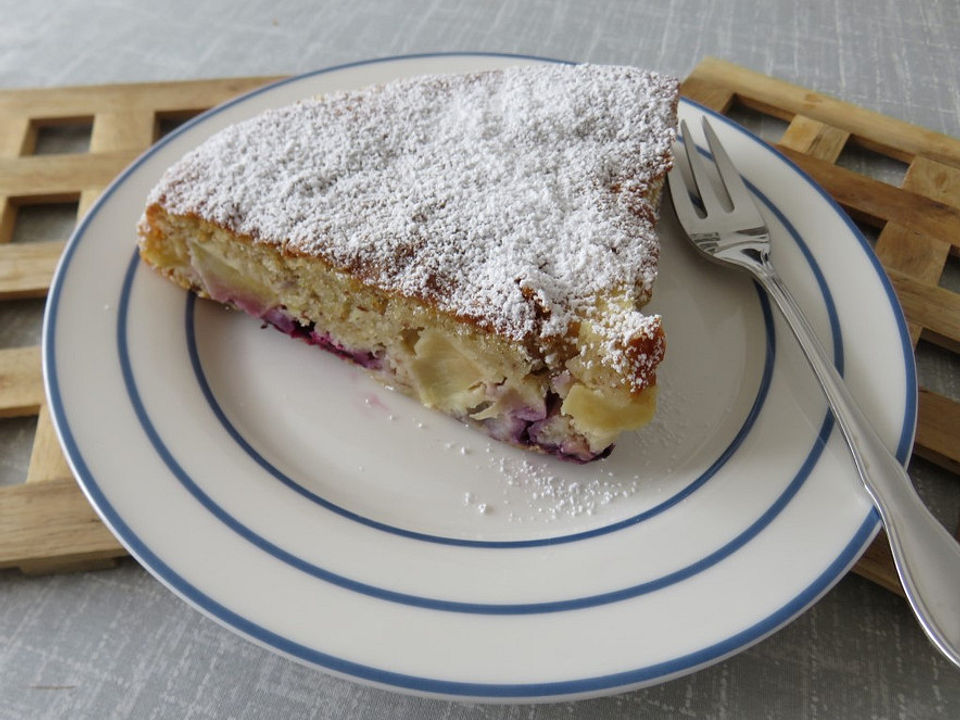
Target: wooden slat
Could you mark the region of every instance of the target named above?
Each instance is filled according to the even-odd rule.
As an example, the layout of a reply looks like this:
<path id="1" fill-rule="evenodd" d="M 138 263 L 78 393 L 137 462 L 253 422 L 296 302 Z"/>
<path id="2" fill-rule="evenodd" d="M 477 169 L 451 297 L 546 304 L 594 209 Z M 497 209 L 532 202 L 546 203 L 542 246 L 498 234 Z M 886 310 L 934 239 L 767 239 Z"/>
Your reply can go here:
<path id="1" fill-rule="evenodd" d="M 849 133 L 825 124 L 802 115 L 796 115 L 791 121 L 779 143 L 780 146 L 832 163 L 839 157 L 849 137 Z"/>
<path id="2" fill-rule="evenodd" d="M 899 223 L 888 223 L 881 232 L 875 246 L 875 251 L 884 266 L 918 282 L 937 286 L 950 252 L 950 244 L 931 235 L 924 235 Z"/>
<path id="3" fill-rule="evenodd" d="M 885 238 L 882 231 L 877 246 L 878 255 L 885 265 L 896 269 L 920 281 L 937 284 L 943 270 L 951 244 L 936 236 L 921 234 L 916 227 L 888 224 L 884 231 L 891 227 L 893 238 Z M 917 157 L 909 166 L 902 185 L 903 189 L 925 196 L 960 210 L 960 170 L 923 157 Z"/>
<path id="4" fill-rule="evenodd" d="M 895 222 L 889 222 L 881 231 L 874 249 L 889 274 L 895 271 L 905 277 L 930 286 L 937 286 L 951 250 L 951 244 L 935 236 L 918 232 L 914 228 Z M 910 165 L 903 181 L 904 188 L 956 207 L 960 201 L 960 170 L 922 157 L 917 157 Z M 924 319 L 908 312 L 908 330 L 914 347 L 924 332 Z M 941 345 L 950 339 L 938 334 L 934 336 Z"/>
<path id="5" fill-rule="evenodd" d="M 926 342 L 946 350 L 960 357 L 960 341 L 936 333 L 924 328 L 921 333 L 921 339 Z M 958 430 L 958 444 L 960 444 L 960 430 Z"/>
<path id="6" fill-rule="evenodd" d="M 905 598 L 905 594 L 898 577 L 886 534 L 881 530 L 877 537 L 864 553 L 856 565 L 854 569 L 858 574 Z"/>
<path id="7" fill-rule="evenodd" d="M 154 141 L 156 130 L 156 118 L 153 112 L 142 110 L 102 112 L 95 115 L 90 142 L 90 152 L 130 151 L 141 152 L 150 147 Z"/>
<path id="8" fill-rule="evenodd" d="M 83 188 L 105 186 L 122 170 L 134 160 L 139 153 L 130 150 L 100 153 L 35 156 L 11 159 L 0 158 L 0 195 L 18 198 L 23 203 L 42 201 L 54 202 L 75 200 Z"/>
<path id="9" fill-rule="evenodd" d="M 73 474 L 61 450 L 58 438 L 54 428 L 47 404 L 44 402 L 40 408 L 31 456 L 26 478 L 27 483 L 45 482 L 64 479 L 73 479 Z"/>
<path id="10" fill-rule="evenodd" d="M 73 479 L 61 479 L 47 482 L 0 487 L 0 568 L 20 566 L 34 561 L 72 563 L 85 560 L 115 557 L 126 553 L 106 527 L 102 524 Z"/>
<path id="11" fill-rule="evenodd" d="M 919 155 L 909 166 L 903 182 L 903 187 L 956 207 L 960 207 L 960 168 L 953 167 Z"/>
<path id="12" fill-rule="evenodd" d="M 30 560 L 22 562 L 18 565 L 20 571 L 27 575 L 44 575 L 54 573 L 86 572 L 113 568 L 118 565 L 118 557 L 111 553 L 106 557 L 100 557 L 96 555 L 84 555 L 78 558 L 68 556 L 64 559 L 57 558 L 37 560 Z"/>
<path id="13" fill-rule="evenodd" d="M 33 152 L 36 140 L 36 130 L 28 116 L 13 116 L 0 114 L 0 157 L 16 157 L 29 154 Z M 11 242 L 17 215 L 17 206 L 10 196 L 0 193 L 0 244 Z"/>
<path id="14" fill-rule="evenodd" d="M 0 157 L 14 157 L 32 154 L 35 148 L 37 134 L 35 125 L 31 121 L 29 114 L 9 114 L 0 112 Z"/>
<path id="15" fill-rule="evenodd" d="M 698 81 L 732 92 L 744 103 L 788 120 L 799 114 L 848 132 L 866 147 L 909 163 L 915 155 L 922 155 L 952 165 L 960 166 L 960 141 L 942 134 L 782 81 L 715 58 L 704 58 L 690 75 Z"/>
<path id="16" fill-rule="evenodd" d="M 709 82 L 704 82 L 692 74 L 681 85 L 681 92 L 683 96 L 720 113 L 726 113 L 734 101 L 735 97 L 733 92 Z"/>
<path id="17" fill-rule="evenodd" d="M 65 244 L 59 240 L 24 244 L 19 243 L 0 245 L 0 300 L 19 298 L 45 297 L 58 261 Z"/>
<path id="18" fill-rule="evenodd" d="M 58 242 L 10 244 L 18 206 L 30 203 L 78 201 L 78 219 L 85 214 L 112 178 L 154 142 L 157 116 L 188 116 L 263 84 L 266 79 L 250 78 L 235 80 L 0 92 L 0 242 L 6 242 L 0 249 L 0 299 L 45 296 L 64 243 Z M 25 485 L 0 488 L 0 567 L 18 567 L 28 574 L 108 567 L 126 553 L 93 512 L 75 482 L 60 448 L 43 395 L 39 348 L 0 350 L 0 416 L 38 414 L 37 428 Z M 88 154 L 32 156 L 39 126 L 93 120 Z"/>
<path id="19" fill-rule="evenodd" d="M 275 80 L 281 77 L 254 77 L 172 82 L 24 89 L 0 91 L 0 114 L 38 118 L 46 122 L 58 119 L 74 120 L 79 117 L 91 116 L 99 112 L 124 112 L 140 109 L 163 113 L 178 113 L 204 110 Z"/>
<path id="20" fill-rule="evenodd" d="M 8 243 L 13 239 L 14 229 L 18 213 L 18 209 L 17 205 L 10 197 L 6 196 L 0 195 L 0 245 Z"/>
<path id="21" fill-rule="evenodd" d="M 889 221 L 913 228 L 916 232 L 940 237 L 960 248 L 960 209 L 911 191 L 901 189 L 822 160 L 805 155 L 786 147 L 778 146 L 785 154 L 811 176 L 846 209 L 856 218 L 868 223 L 880 226 Z"/>
<path id="22" fill-rule="evenodd" d="M 104 188 L 98 187 L 83 190 L 80 194 L 77 209 L 77 222 L 79 223 L 98 199 L 102 193 Z"/>
<path id="23" fill-rule="evenodd" d="M 940 287 L 919 282 L 904 274 L 892 269 L 886 269 L 893 284 L 905 314 L 910 321 L 952 340 L 960 342 L 960 295 Z"/>
<path id="24" fill-rule="evenodd" d="M 919 415 L 915 447 L 916 454 L 952 472 L 960 474 L 960 443 L 957 438 L 960 433 L 960 403 L 944 396 L 921 388 L 918 398 Z"/>
<path id="25" fill-rule="evenodd" d="M 44 394 L 39 347 L 26 347 L 0 350 L 0 418 L 36 415 L 43 401 Z"/>

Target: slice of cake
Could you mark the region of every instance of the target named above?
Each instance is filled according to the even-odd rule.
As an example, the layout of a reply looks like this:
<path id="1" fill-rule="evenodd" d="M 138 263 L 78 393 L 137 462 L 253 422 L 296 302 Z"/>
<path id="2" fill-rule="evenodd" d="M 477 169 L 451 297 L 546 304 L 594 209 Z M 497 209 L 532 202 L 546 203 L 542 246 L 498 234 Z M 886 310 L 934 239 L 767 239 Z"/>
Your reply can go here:
<path id="1" fill-rule="evenodd" d="M 629 67 L 536 65 L 475 74 L 419 77 L 322 97 L 269 112 L 219 132 L 170 168 L 150 195 L 139 229 L 141 257 L 176 283 L 201 295 L 238 308 L 288 333 L 359 364 L 390 385 L 501 440 L 580 462 L 605 456 L 620 433 L 647 424 L 655 409 L 655 370 L 665 351 L 660 317 L 642 314 L 656 275 L 659 248 L 655 230 L 661 186 L 671 161 L 678 89 L 676 80 Z"/>

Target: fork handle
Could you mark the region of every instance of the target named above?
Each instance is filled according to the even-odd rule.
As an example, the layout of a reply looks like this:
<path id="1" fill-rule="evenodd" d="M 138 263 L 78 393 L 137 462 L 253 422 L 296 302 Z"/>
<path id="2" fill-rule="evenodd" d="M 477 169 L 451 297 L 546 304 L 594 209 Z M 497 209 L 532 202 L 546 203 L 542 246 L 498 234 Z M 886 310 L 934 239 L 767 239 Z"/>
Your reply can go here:
<path id="1" fill-rule="evenodd" d="M 879 512 L 886 531 L 897 570 L 908 600 L 926 633 L 938 649 L 956 665 L 960 667 L 960 545 L 928 510 L 918 495 L 906 470 L 887 448 L 849 391 L 796 302 L 768 260 L 758 275 L 761 284 L 780 309 L 820 382 L 839 427 L 848 444 L 861 479 Z"/>

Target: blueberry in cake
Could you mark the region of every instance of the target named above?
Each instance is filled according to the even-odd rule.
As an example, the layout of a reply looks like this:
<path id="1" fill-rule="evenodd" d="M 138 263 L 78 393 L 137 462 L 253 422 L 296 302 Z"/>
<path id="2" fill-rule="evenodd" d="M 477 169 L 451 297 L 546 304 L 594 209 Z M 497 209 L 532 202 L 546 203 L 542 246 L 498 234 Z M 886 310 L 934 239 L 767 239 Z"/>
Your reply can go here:
<path id="1" fill-rule="evenodd" d="M 580 462 L 606 456 L 620 433 L 647 424 L 656 408 L 656 369 L 666 348 L 660 317 L 640 311 L 651 295 L 660 249 L 655 231 L 661 187 L 670 162 L 678 93 L 676 80 L 629 67 L 537 65 L 470 74 L 424 76 L 312 99 L 266 113 L 217 133 L 170 168 L 152 191 L 138 229 L 141 257 L 167 278 L 197 294 L 240 309 L 289 334 L 357 363 L 388 384 L 503 441 Z"/>

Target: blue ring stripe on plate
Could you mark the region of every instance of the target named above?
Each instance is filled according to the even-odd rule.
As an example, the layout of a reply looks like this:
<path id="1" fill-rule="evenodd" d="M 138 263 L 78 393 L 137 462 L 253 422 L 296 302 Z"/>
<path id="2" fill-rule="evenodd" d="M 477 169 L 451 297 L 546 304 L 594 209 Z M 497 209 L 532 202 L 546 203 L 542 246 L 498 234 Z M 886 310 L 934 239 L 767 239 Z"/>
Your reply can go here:
<path id="1" fill-rule="evenodd" d="M 775 336 L 771 309 L 768 300 L 760 287 L 755 285 L 757 291 L 766 333 L 764 368 L 756 396 L 742 426 L 726 448 L 701 475 L 666 500 L 643 512 L 620 521 L 587 531 L 545 538 L 508 541 L 485 541 L 451 537 L 418 532 L 377 521 L 344 508 L 311 491 L 281 471 L 257 451 L 232 424 L 213 393 L 205 374 L 197 347 L 195 329 L 195 315 L 196 295 L 187 292 L 185 307 L 185 330 L 189 359 L 199 387 L 211 410 L 223 428 L 238 446 L 267 473 L 301 496 L 340 516 L 371 528 L 412 539 L 453 546 L 504 549 L 553 545 L 585 540 L 636 525 L 669 509 L 693 493 L 715 475 L 736 451 L 748 435 L 761 411 L 771 383 L 775 358 Z M 124 308 L 129 301 L 130 286 L 125 286 L 119 303 Z M 120 347 L 120 354 L 127 355 L 126 345 Z"/>
<path id="2" fill-rule="evenodd" d="M 209 385 L 197 349 L 194 311 L 196 299 L 193 294 L 186 295 L 185 323 L 186 341 L 191 365 L 202 393 L 214 415 L 231 438 L 257 465 L 294 492 L 336 514 L 365 526 L 411 539 L 463 547 L 516 548 L 552 545 L 583 540 L 627 528 L 649 519 L 672 507 L 696 491 L 720 470 L 747 437 L 764 403 L 771 379 L 774 360 L 775 336 L 770 309 L 765 293 L 757 286 L 767 336 L 765 361 L 758 392 L 742 426 L 728 446 L 704 473 L 672 496 L 650 509 L 620 521 L 584 532 L 531 540 L 509 541 L 483 541 L 449 537 L 414 531 L 377 521 L 344 508 L 311 491 L 281 471 L 254 448 L 230 421 Z M 831 294 L 820 269 L 808 248 L 783 214 L 757 187 L 745 180 L 748 186 L 778 218 L 796 241 L 813 272 L 828 310 L 835 355 L 835 364 L 842 375 L 844 365 L 842 341 Z M 119 303 L 124 304 L 130 299 L 125 291 Z M 710 157 L 706 150 L 698 148 L 701 153 Z"/>
<path id="3" fill-rule="evenodd" d="M 221 522 L 256 547 L 295 569 L 341 588 L 387 601 L 440 611 L 491 615 L 511 615 L 536 614 L 581 609 L 628 599 L 652 592 L 688 578 L 712 566 L 744 545 L 772 521 L 800 488 L 819 458 L 833 425 L 833 418 L 828 414 L 817 436 L 817 441 L 797 474 L 773 504 L 744 531 L 720 548 L 698 561 L 659 578 L 618 590 L 573 599 L 531 603 L 477 603 L 445 600 L 398 592 L 354 580 L 311 563 L 283 549 L 249 528 L 213 500 L 186 472 L 160 438 L 143 405 L 135 381 L 128 354 L 120 353 L 121 371 L 134 410 L 146 434 L 160 457 L 184 488 L 206 509 Z M 128 304 L 124 303 L 118 311 L 117 340 L 119 348 L 126 347 Z M 138 254 L 133 255 L 124 278 L 124 292 L 128 292 L 141 263 Z"/>
<path id="4" fill-rule="evenodd" d="M 763 530 L 779 513 L 807 478 L 819 458 L 833 425 L 832 415 L 828 411 L 812 447 L 797 474 L 771 506 L 743 531 L 725 545 L 685 567 L 653 580 L 616 590 L 585 597 L 520 604 L 500 604 L 453 601 L 401 593 L 354 580 L 309 562 L 278 546 L 252 530 L 216 503 L 186 472 L 160 437 L 142 403 L 130 362 L 126 339 L 126 322 L 133 279 L 140 265 L 138 255 L 134 253 L 127 270 L 121 293 L 117 335 L 118 350 L 127 391 L 139 420 L 155 449 L 176 478 L 209 512 L 239 535 L 276 559 L 312 576 L 352 591 L 394 602 L 445 611 L 484 614 L 525 614 L 564 611 L 620 601 L 657 590 L 684 580 L 714 565 L 737 550 Z M 828 312 L 838 368 L 842 373 L 842 338 L 832 296 L 818 265 L 795 228 L 765 194 L 748 182 L 750 188 L 775 214 L 801 249 L 816 278 Z M 765 320 L 769 327 L 768 340 L 772 337 L 768 306 L 764 306 Z M 186 312 L 188 325 L 193 314 Z M 199 361 L 194 353 L 190 361 Z M 221 414 L 221 423 L 227 419 Z"/>
<path id="5" fill-rule="evenodd" d="M 516 548 L 559 544 L 587 539 L 630 527 L 651 518 L 672 507 L 698 489 L 726 463 L 747 436 L 762 408 L 772 376 L 774 333 L 766 295 L 758 288 L 767 335 L 767 351 L 762 378 L 755 401 L 747 415 L 743 425 L 729 445 L 702 475 L 660 504 L 634 516 L 588 531 L 540 539 L 515 541 L 483 541 L 449 537 L 414 531 L 380 522 L 353 512 L 311 491 L 281 471 L 254 448 L 230 421 L 209 385 L 197 349 L 194 311 L 196 299 L 193 294 L 186 295 L 185 328 L 190 362 L 203 396 L 220 424 L 237 445 L 266 472 L 296 493 L 334 513 L 365 526 L 411 539 L 463 547 Z M 744 179 L 751 191 L 765 203 L 792 235 L 813 273 L 827 307 L 835 356 L 834 364 L 842 375 L 844 367 L 843 346 L 831 293 L 820 268 L 809 249 L 783 214 L 755 185 Z M 710 152 L 698 147 L 699 152 L 709 158 Z M 121 302 L 128 301 L 125 294 Z"/>
<path id="6" fill-rule="evenodd" d="M 587 693 L 645 683 L 693 669 L 724 657 L 758 641 L 790 620 L 827 590 L 830 585 L 847 570 L 874 536 L 878 524 L 869 515 L 836 559 L 800 593 L 778 610 L 725 640 L 664 662 L 620 672 L 572 680 L 540 683 L 478 683 L 451 681 L 394 672 L 344 659 L 307 646 L 271 631 L 224 606 L 187 581 L 148 548 L 123 521 L 95 483 L 84 486 L 91 501 L 114 532 L 124 540 L 124 544 L 139 561 L 179 595 L 196 607 L 250 638 L 291 656 L 318 666 L 359 679 L 414 691 L 464 697 L 533 698 Z M 64 442 L 76 451 L 70 457 L 78 477 L 89 481 L 92 476 L 76 446 L 68 427 L 64 427 Z"/>
<path id="7" fill-rule="evenodd" d="M 616 590 L 578 598 L 530 603 L 481 603 L 454 601 L 402 593 L 361 582 L 331 571 L 290 553 L 251 529 L 215 502 L 186 472 L 160 437 L 142 403 L 130 360 L 126 338 L 130 294 L 135 276 L 142 264 L 136 251 L 130 260 L 123 284 L 117 322 L 117 344 L 123 377 L 131 403 L 141 426 L 160 457 L 180 483 L 217 519 L 249 542 L 278 560 L 307 574 L 345 589 L 392 602 L 450 612 L 503 615 L 534 614 L 580 609 L 621 601 L 658 590 L 691 577 L 714 565 L 735 552 L 763 530 L 781 511 L 800 488 L 819 459 L 833 426 L 833 416 L 827 413 L 811 449 L 796 475 L 772 504 L 742 532 L 722 546 L 699 560 L 658 578 Z M 769 304 L 763 306 L 766 322 L 771 322 Z M 788 222 L 786 226 L 798 242 L 802 242 L 793 227 Z M 835 310 L 829 314 L 836 332 Z M 824 300 L 832 310 L 832 299 L 828 294 Z M 769 203 L 769 199 L 761 194 L 763 201 Z"/>
<path id="8" fill-rule="evenodd" d="M 767 335 L 765 360 L 758 392 L 742 426 L 731 442 L 704 473 L 672 496 L 650 509 L 620 521 L 587 531 L 548 538 L 514 541 L 482 541 L 442 536 L 414 531 L 380 522 L 346 509 L 309 490 L 281 471 L 254 448 L 230 421 L 209 385 L 197 349 L 194 312 L 196 297 L 191 293 L 186 296 L 185 321 L 186 342 L 191 365 L 201 391 L 211 410 L 226 432 L 243 451 L 266 472 L 296 493 L 334 513 L 365 526 L 411 539 L 464 547 L 503 548 L 518 548 L 560 544 L 588 539 L 633 526 L 657 515 L 674 506 L 701 487 L 722 468 L 747 437 L 764 404 L 771 380 L 775 354 L 775 333 L 768 299 L 762 290 L 756 285 Z M 793 237 L 811 269 L 823 297 L 828 313 L 837 369 L 842 375 L 844 366 L 843 344 L 833 299 L 820 268 L 806 244 L 778 207 L 748 180 L 744 179 L 747 186 L 776 216 Z M 121 306 L 129 302 L 129 292 L 124 292 L 120 300 Z M 709 152 L 698 147 L 701 153 L 710 158 Z M 121 353 L 126 353 L 126 347 L 121 347 Z"/>
<path id="9" fill-rule="evenodd" d="M 195 123 L 222 109 L 223 105 L 193 119 L 145 153 L 113 181 L 75 231 L 63 254 L 52 284 L 45 317 L 43 362 L 52 415 L 68 458 L 88 498 L 114 532 L 152 573 L 198 608 L 232 626 L 236 630 L 284 652 L 329 669 L 363 679 L 414 690 L 464 696 L 525 697 L 572 694 L 645 682 L 694 668 L 720 658 L 758 640 L 793 617 L 830 587 L 861 553 L 878 528 L 877 514 L 872 510 L 838 557 L 802 592 L 776 612 L 722 642 L 657 665 L 604 676 L 546 684 L 492 684 L 458 683 L 398 674 L 330 656 L 277 635 L 245 619 L 204 594 L 157 557 L 122 520 L 103 493 L 86 464 L 71 431 L 59 384 L 56 342 L 57 317 L 65 273 L 90 222 L 121 183 L 148 157 Z M 786 157 L 771 148 L 775 154 L 815 189 L 846 223 L 872 263 L 889 300 L 900 332 L 902 356 L 906 372 L 907 399 L 897 456 L 903 463 L 909 457 L 916 418 L 916 375 L 912 349 L 898 301 L 875 256 L 855 225 L 840 209 L 837 203 Z M 416 58 L 473 55 L 551 61 L 543 57 L 489 53 L 428 53 L 419 55 L 395 56 L 343 64 L 275 83 L 228 102 L 226 107 L 293 80 L 366 64 Z M 724 119 L 706 107 L 701 110 Z"/>

